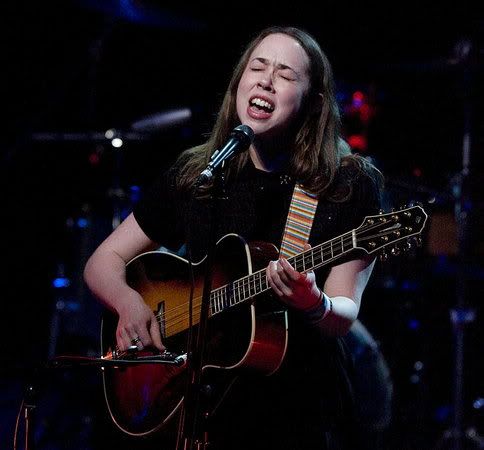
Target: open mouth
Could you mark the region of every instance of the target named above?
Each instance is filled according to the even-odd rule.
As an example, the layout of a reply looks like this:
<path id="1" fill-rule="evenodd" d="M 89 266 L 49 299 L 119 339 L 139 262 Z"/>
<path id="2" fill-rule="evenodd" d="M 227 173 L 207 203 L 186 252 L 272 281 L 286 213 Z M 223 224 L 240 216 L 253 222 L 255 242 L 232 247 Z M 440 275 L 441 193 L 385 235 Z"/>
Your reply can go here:
<path id="1" fill-rule="evenodd" d="M 250 105 L 258 110 L 270 113 L 274 111 L 274 105 L 266 100 L 259 97 L 255 97 L 250 100 Z"/>

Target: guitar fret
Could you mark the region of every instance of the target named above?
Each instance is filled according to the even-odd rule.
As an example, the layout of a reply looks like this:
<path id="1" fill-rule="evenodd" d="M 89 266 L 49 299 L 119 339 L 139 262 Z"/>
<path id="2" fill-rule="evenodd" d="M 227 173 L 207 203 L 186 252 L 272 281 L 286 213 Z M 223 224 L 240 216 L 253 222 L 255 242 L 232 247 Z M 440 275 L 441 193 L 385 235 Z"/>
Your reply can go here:
<path id="1" fill-rule="evenodd" d="M 218 289 L 216 292 L 216 302 L 217 312 L 219 312 L 221 311 L 220 296 L 220 292 Z"/>
<path id="2" fill-rule="evenodd" d="M 312 256 L 312 252 L 308 253 L 310 254 L 305 254 L 305 256 L 303 256 L 304 260 L 304 266 L 306 272 L 306 267 L 308 267 L 311 269 L 312 269 L 314 265 L 313 263 Z"/>
<path id="3" fill-rule="evenodd" d="M 297 263 L 295 266 L 296 270 L 297 270 L 300 272 L 304 272 L 305 270 L 304 257 L 302 256 L 298 256 L 297 259 Z"/>
<path id="4" fill-rule="evenodd" d="M 243 282 L 243 295 L 244 299 L 246 299 L 250 297 L 250 295 L 247 295 L 247 289 L 246 291 L 247 281 L 247 277 L 244 277 Z"/>
<path id="5" fill-rule="evenodd" d="M 263 292 L 268 289 L 267 282 L 267 278 L 265 272 L 263 273 L 261 273 L 261 292 Z"/>
<path id="6" fill-rule="evenodd" d="M 314 267 L 318 264 L 319 260 L 319 248 L 317 247 L 312 249 L 311 250 L 312 255 L 313 267 Z"/>
<path id="7" fill-rule="evenodd" d="M 344 251 L 348 251 L 353 249 L 354 248 L 353 244 L 353 240 L 350 234 L 346 234 L 346 243 L 347 241 L 346 249 L 344 249 Z"/>
<path id="8" fill-rule="evenodd" d="M 243 301 L 244 298 L 243 293 L 242 284 L 241 286 L 240 279 L 237 286 L 239 302 Z"/>
<path id="9" fill-rule="evenodd" d="M 240 284 L 238 281 L 236 285 L 234 283 L 234 289 L 232 295 L 233 293 L 232 301 L 232 305 L 236 305 L 237 304 L 241 301 L 240 290 Z"/>
<path id="10" fill-rule="evenodd" d="M 234 303 L 234 298 L 235 294 L 234 287 L 234 283 L 233 283 L 229 286 L 231 286 L 231 289 L 229 290 L 227 299 L 228 301 L 227 307 L 229 307 L 233 305 Z"/>
<path id="11" fill-rule="evenodd" d="M 221 296 L 220 294 L 221 300 L 221 306 L 222 310 L 226 308 L 227 306 L 227 290 L 226 288 L 222 290 L 221 291 Z"/>
<path id="12" fill-rule="evenodd" d="M 260 292 L 260 272 L 255 272 L 257 273 L 253 274 L 254 282 L 254 293 L 256 294 Z"/>
<path id="13" fill-rule="evenodd" d="M 255 286 L 255 279 L 252 275 L 252 277 L 250 277 L 252 281 L 251 286 L 252 284 L 252 296 L 254 296 L 257 292 L 257 288 Z"/>
<path id="14" fill-rule="evenodd" d="M 212 297 L 210 300 L 210 307 L 212 308 L 213 314 L 217 314 L 218 313 L 217 308 L 217 294 L 218 293 L 214 292 Z"/>
<path id="15" fill-rule="evenodd" d="M 224 301 L 224 290 L 222 289 L 220 290 L 219 291 L 219 306 L 221 312 L 223 310 L 225 306 Z"/>
<path id="16" fill-rule="evenodd" d="M 219 310 L 218 297 L 218 291 L 216 291 L 214 292 L 215 298 L 214 297 L 215 303 L 215 311 L 218 313 L 220 309 Z"/>
<path id="17" fill-rule="evenodd" d="M 240 299 L 242 298 L 240 294 L 240 281 L 237 280 L 237 293 L 234 292 L 234 304 L 236 304 L 240 302 L 241 301 Z"/>
<path id="18" fill-rule="evenodd" d="M 261 273 L 257 272 L 253 275 L 254 287 L 254 295 L 257 295 L 259 292 L 259 286 L 258 286 L 260 282 L 259 279 L 260 274 Z"/>
<path id="19" fill-rule="evenodd" d="M 219 291 L 217 291 L 217 302 L 218 310 L 221 311 L 222 309 L 222 304 L 221 300 L 222 300 L 221 296 L 221 292 Z"/>

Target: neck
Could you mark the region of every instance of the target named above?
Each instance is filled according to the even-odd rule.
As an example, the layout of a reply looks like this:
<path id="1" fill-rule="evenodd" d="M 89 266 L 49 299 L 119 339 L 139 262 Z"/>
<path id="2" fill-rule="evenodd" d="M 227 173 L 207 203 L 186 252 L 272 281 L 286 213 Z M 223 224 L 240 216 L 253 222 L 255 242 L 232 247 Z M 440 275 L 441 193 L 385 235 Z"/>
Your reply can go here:
<path id="1" fill-rule="evenodd" d="M 250 147 L 249 152 L 252 161 L 254 165 L 257 169 L 269 172 L 275 172 L 280 171 L 287 166 L 288 160 L 288 156 L 287 152 L 275 149 L 270 150 L 272 151 L 263 150 L 259 147 L 253 146 Z"/>

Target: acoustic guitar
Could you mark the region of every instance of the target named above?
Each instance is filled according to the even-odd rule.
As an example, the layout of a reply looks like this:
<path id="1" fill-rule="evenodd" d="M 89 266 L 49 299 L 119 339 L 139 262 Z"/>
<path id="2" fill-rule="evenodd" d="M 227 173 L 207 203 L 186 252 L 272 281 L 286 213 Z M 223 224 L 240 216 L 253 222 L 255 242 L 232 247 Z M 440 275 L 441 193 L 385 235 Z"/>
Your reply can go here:
<path id="1" fill-rule="evenodd" d="M 140 293 L 146 303 L 154 312 L 159 323 L 162 339 L 168 351 L 161 353 L 147 350 L 121 355 L 116 351 L 116 315 L 106 312 L 102 319 L 101 342 L 103 359 L 119 359 L 119 366 L 110 364 L 103 368 L 103 377 L 105 398 L 112 420 L 124 432 L 133 436 L 148 435 L 164 427 L 181 410 L 187 383 L 187 344 L 189 333 L 197 328 L 200 316 L 206 257 L 195 264 L 171 252 L 155 251 L 141 254 L 126 265 L 128 284 Z M 285 356 L 288 341 L 287 312 L 283 305 L 269 295 L 271 290 L 266 278 L 265 268 L 270 260 L 278 259 L 278 249 L 273 245 L 261 242 L 248 243 L 239 235 L 229 234 L 218 240 L 212 271 L 212 289 L 209 297 L 207 335 L 203 364 L 203 374 L 223 374 L 226 381 L 212 397 L 219 402 L 235 375 L 248 371 L 269 375 L 277 371 Z M 421 234 L 427 220 L 427 214 L 421 206 L 412 206 L 388 213 L 365 217 L 360 226 L 288 259 L 289 263 L 299 272 L 307 272 L 331 264 L 348 253 L 359 250 L 369 254 L 380 252 L 384 258 L 389 254 L 395 255 L 412 247 L 413 241 L 421 241 Z M 136 364 L 125 364 L 131 358 Z"/>

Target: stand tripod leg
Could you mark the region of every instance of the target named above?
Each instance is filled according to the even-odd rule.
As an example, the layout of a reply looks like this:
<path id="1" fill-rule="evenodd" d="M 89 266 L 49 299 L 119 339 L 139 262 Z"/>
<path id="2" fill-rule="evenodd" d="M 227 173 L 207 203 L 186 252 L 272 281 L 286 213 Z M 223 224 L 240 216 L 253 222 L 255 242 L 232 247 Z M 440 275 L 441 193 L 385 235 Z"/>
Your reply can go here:
<path id="1" fill-rule="evenodd" d="M 468 449 L 470 446 L 464 446 L 464 441 L 472 442 L 472 448 L 480 449 L 484 448 L 484 442 L 473 428 L 464 429 L 464 406 L 463 402 L 464 394 L 464 328 L 475 320 L 475 310 L 461 306 L 450 310 L 450 316 L 454 334 L 455 358 L 454 381 L 454 403 L 453 422 L 452 427 L 446 430 L 443 435 L 434 448 L 434 450 L 448 449 L 455 450 L 461 450 Z"/>
<path id="2" fill-rule="evenodd" d="M 24 441 L 24 450 L 34 450 L 34 428 L 33 413 L 36 406 L 34 400 L 34 388 L 30 385 L 27 389 L 26 399 L 24 405 L 24 422 L 25 426 Z"/>

